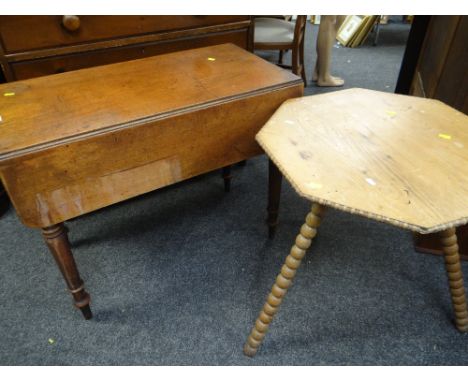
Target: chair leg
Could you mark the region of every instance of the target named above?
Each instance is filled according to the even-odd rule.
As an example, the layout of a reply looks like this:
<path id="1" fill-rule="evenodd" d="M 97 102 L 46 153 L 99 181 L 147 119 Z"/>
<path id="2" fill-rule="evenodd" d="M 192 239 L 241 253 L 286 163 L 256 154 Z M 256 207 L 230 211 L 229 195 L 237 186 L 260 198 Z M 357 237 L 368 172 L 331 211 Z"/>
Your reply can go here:
<path id="1" fill-rule="evenodd" d="M 279 52 L 278 64 L 282 65 L 283 63 L 283 58 L 284 52 L 285 51 L 281 50 Z"/>
<path id="2" fill-rule="evenodd" d="M 468 311 L 462 272 L 455 228 L 450 228 L 440 233 L 441 240 L 443 248 L 445 262 L 445 266 L 448 277 L 451 296 L 455 319 L 455 324 L 458 330 L 462 332 L 468 332 Z"/>
<path id="3" fill-rule="evenodd" d="M 304 56 L 304 47 L 302 46 L 299 53 L 299 57 L 301 72 L 301 76 L 303 80 L 305 88 L 306 86 L 307 88 L 307 81 L 305 69 Z"/>
<path id="4" fill-rule="evenodd" d="M 305 70 L 303 66 L 301 72 L 301 76 L 302 78 L 304 83 L 304 87 L 307 87 L 307 80 Z"/>
<path id="5" fill-rule="evenodd" d="M 271 322 L 292 282 L 298 268 L 307 250 L 310 246 L 320 224 L 322 208 L 319 204 L 313 203 L 311 209 L 306 217 L 306 221 L 302 226 L 290 253 L 287 257 L 279 275 L 278 275 L 269 295 L 257 320 L 244 346 L 244 354 L 251 357 L 255 355 L 265 336 Z"/>
<path id="6" fill-rule="evenodd" d="M 307 87 L 307 80 L 305 71 L 304 62 L 303 52 L 293 49 L 293 56 L 292 61 L 293 59 L 292 72 L 297 75 L 301 77 L 304 83 L 304 87 Z"/>

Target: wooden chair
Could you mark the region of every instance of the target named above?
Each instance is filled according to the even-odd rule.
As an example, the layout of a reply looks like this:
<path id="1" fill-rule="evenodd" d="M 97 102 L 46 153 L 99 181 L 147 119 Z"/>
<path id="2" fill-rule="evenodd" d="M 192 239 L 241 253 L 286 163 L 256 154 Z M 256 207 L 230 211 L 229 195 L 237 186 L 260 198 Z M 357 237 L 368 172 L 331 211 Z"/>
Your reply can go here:
<path id="1" fill-rule="evenodd" d="M 305 87 L 307 84 L 304 63 L 304 45 L 305 31 L 307 16 L 297 16 L 295 22 L 273 17 L 259 17 L 254 19 L 254 50 L 279 50 L 280 53 L 278 65 L 287 68 L 292 69 L 293 73 L 302 77 Z M 283 65 L 282 60 L 283 52 L 290 49 L 292 50 L 292 65 Z"/>

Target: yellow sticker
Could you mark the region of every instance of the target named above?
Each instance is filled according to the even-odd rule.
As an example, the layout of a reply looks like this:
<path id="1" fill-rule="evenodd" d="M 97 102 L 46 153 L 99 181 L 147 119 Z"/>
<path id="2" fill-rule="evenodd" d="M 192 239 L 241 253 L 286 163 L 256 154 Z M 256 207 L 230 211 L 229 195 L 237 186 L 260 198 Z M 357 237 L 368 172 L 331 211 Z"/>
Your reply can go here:
<path id="1" fill-rule="evenodd" d="M 387 110 L 386 113 L 388 115 L 391 117 L 394 117 L 397 113 L 394 111 Z"/>
<path id="2" fill-rule="evenodd" d="M 5 95 L 3 96 L 8 97 L 13 96 L 16 94 L 13 92 L 7 92 L 3 94 Z"/>
<path id="3" fill-rule="evenodd" d="M 215 61 L 216 59 L 212 57 L 208 57 L 208 59 L 206 60 L 211 61 Z"/>
<path id="4" fill-rule="evenodd" d="M 322 184 L 313 182 L 308 182 L 307 185 L 310 189 L 315 189 L 313 190 L 320 189 L 323 187 Z"/>
<path id="5" fill-rule="evenodd" d="M 438 137 L 446 140 L 451 140 L 452 137 L 450 136 L 452 135 L 440 133 L 439 135 L 438 133 Z"/>
<path id="6" fill-rule="evenodd" d="M 48 341 L 50 344 L 54 344 L 55 342 L 55 340 L 51 338 L 49 338 Z"/>

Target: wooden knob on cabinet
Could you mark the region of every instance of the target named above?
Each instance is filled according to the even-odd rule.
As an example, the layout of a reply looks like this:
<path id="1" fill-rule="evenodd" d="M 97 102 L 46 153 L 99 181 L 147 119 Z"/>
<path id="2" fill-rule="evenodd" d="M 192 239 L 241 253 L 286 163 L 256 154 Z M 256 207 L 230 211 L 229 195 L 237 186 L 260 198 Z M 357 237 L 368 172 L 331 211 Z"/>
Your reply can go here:
<path id="1" fill-rule="evenodd" d="M 78 16 L 72 15 L 66 15 L 62 17 L 62 24 L 64 28 L 71 32 L 78 30 L 80 26 L 80 20 Z"/>

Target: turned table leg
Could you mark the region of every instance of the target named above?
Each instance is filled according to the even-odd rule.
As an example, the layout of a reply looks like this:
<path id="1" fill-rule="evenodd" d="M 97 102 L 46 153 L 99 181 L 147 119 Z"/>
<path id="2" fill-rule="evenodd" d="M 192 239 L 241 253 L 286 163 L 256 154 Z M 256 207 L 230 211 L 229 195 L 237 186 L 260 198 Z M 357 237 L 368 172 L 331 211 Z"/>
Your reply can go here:
<path id="1" fill-rule="evenodd" d="M 290 286 L 298 268 L 307 250 L 310 246 L 320 224 L 322 207 L 318 204 L 314 203 L 306 218 L 305 224 L 302 225 L 300 232 L 286 259 L 266 301 L 244 346 L 244 354 L 248 356 L 254 356 L 259 348 L 271 322 L 279 307 L 287 291 Z"/>
<path id="2" fill-rule="evenodd" d="M 75 263 L 68 239 L 67 230 L 62 222 L 60 223 L 49 227 L 43 228 L 42 231 L 43 236 L 61 272 L 74 299 L 76 307 L 80 309 L 85 319 L 89 319 L 92 318 L 92 313 L 89 305 L 90 297 L 84 288 L 84 284 L 80 277 L 78 270 Z"/>
<path id="3" fill-rule="evenodd" d="M 270 158 L 269 163 L 269 181 L 268 202 L 267 211 L 268 213 L 267 222 L 269 230 L 269 237 L 272 238 L 274 236 L 278 222 L 278 214 L 280 201 L 282 178 L 282 174 Z"/>
<path id="4" fill-rule="evenodd" d="M 224 180 L 224 186 L 225 192 L 229 192 L 230 191 L 232 175 L 231 172 L 232 166 L 230 165 L 222 168 L 222 176 Z"/>
<path id="5" fill-rule="evenodd" d="M 468 332 L 468 313 L 462 272 L 455 228 L 451 228 L 444 231 L 440 232 L 441 241 L 442 243 L 445 261 L 445 266 L 448 277 L 451 296 L 455 317 L 455 323 L 458 330 L 462 332 Z"/>

